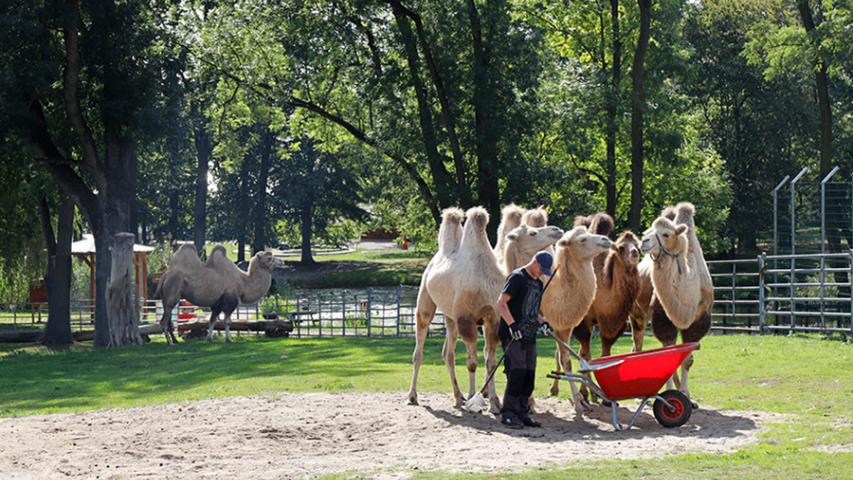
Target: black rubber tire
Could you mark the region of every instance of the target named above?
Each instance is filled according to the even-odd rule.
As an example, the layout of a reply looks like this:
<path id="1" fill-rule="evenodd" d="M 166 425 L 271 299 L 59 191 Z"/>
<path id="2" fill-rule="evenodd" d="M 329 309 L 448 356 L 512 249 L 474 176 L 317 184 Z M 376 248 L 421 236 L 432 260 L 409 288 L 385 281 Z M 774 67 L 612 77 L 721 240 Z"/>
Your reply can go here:
<path id="1" fill-rule="evenodd" d="M 684 425 L 689 419 L 692 413 L 692 407 L 690 399 L 680 391 L 674 390 L 668 390 L 660 394 L 664 399 L 675 407 L 675 411 L 670 411 L 668 407 L 660 400 L 656 399 L 653 405 L 653 412 L 656 419 L 663 427 L 670 428 L 674 428 Z"/>

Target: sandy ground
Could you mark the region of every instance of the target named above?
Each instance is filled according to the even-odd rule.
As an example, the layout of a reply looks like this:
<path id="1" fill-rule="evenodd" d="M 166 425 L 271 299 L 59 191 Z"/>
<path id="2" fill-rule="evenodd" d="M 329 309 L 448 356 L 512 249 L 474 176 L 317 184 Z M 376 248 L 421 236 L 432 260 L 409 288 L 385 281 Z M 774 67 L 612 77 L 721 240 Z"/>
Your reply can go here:
<path id="1" fill-rule="evenodd" d="M 490 415 L 475 415 L 454 409 L 449 395 L 421 393 L 421 406 L 405 406 L 403 392 L 372 394 L 284 394 L 273 397 L 240 397 L 118 410 L 105 410 L 74 414 L 40 415 L 0 420 L 0 478 L 135 478 L 268 479 L 313 477 L 338 472 L 364 472 L 368 477 L 405 478 L 413 470 L 477 471 L 481 472 L 519 470 L 600 459 L 635 459 L 698 451 L 727 453 L 754 441 L 764 422 L 781 420 L 777 415 L 754 412 L 696 410 L 688 424 L 675 430 L 659 427 L 648 408 L 632 431 L 614 432 L 608 421 L 608 409 L 599 406 L 583 421 L 572 421 L 570 403 L 552 398 L 537 401 L 542 429 L 506 430 Z M 623 408 L 619 417 L 626 423 L 629 413 Z"/>

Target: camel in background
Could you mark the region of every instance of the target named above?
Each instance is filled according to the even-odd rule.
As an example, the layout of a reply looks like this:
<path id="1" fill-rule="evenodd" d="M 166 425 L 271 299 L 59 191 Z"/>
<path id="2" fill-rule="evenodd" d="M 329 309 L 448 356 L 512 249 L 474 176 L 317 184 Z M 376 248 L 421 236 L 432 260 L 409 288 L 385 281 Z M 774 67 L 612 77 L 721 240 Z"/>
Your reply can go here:
<path id="1" fill-rule="evenodd" d="M 240 302 L 248 304 L 255 303 L 269 291 L 275 261 L 271 252 L 259 252 L 251 259 L 247 273 L 240 269 L 227 257 L 225 248 L 220 245 L 215 246 L 205 264 L 199 259 L 195 246 L 191 244 L 183 244 L 170 260 L 168 269 L 159 282 L 157 290 L 153 298 L 162 298 L 163 314 L 160 325 L 168 343 L 176 343 L 171 316 L 172 310 L 183 297 L 195 306 L 209 307 L 211 311 L 207 338 L 212 341 L 214 327 L 220 313 L 225 313 L 225 322 L 226 342 L 231 342 L 230 327 L 231 315 Z"/>

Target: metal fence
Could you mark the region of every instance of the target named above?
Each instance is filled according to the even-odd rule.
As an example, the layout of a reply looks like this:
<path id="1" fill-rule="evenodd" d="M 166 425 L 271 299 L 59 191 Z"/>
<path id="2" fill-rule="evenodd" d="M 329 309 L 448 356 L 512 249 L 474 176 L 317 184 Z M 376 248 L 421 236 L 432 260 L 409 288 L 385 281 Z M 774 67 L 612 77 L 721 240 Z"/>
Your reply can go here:
<path id="1" fill-rule="evenodd" d="M 728 331 L 740 331 L 760 333 L 777 331 L 792 332 L 816 332 L 825 333 L 840 332 L 853 334 L 853 300 L 850 294 L 853 275 L 853 249 L 842 253 L 762 255 L 749 259 L 707 261 L 714 283 L 715 302 L 712 317 L 713 329 Z"/>
<path id="2" fill-rule="evenodd" d="M 747 259 L 707 261 L 714 284 L 715 303 L 712 313 L 712 328 L 719 331 L 760 333 L 777 332 L 841 332 L 853 334 L 853 300 L 850 293 L 853 274 L 853 249 L 842 253 L 810 253 L 763 255 Z M 265 319 L 272 316 L 292 320 L 296 336 L 414 336 L 417 288 L 408 286 L 358 289 L 305 289 L 269 296 L 257 304 L 239 306 L 232 316 L 233 321 Z M 42 327 L 48 318 L 46 304 L 0 303 L 0 329 Z M 91 302 L 75 302 L 72 306 L 72 330 L 93 330 L 94 309 Z M 187 320 L 206 321 L 210 310 L 192 306 L 180 306 L 171 313 L 175 322 Z M 146 300 L 140 311 L 140 324 L 157 324 L 162 314 L 162 306 L 158 300 Z M 444 317 L 438 311 L 430 326 L 429 335 L 444 336 Z"/>

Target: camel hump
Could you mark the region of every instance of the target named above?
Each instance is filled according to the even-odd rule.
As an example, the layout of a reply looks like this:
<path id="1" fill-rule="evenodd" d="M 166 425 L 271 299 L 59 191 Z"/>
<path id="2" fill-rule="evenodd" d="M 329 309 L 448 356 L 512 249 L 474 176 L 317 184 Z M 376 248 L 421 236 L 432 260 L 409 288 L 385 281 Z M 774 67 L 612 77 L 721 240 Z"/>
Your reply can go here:
<path id="1" fill-rule="evenodd" d="M 187 243 L 188 244 L 182 244 L 173 255 L 169 263 L 169 268 L 195 267 L 201 264 L 195 245 Z"/>
<path id="2" fill-rule="evenodd" d="M 536 228 L 545 227 L 548 223 L 548 216 L 547 212 L 543 206 L 538 207 L 524 212 L 521 218 L 521 223 Z"/>
<path id="3" fill-rule="evenodd" d="M 455 207 L 451 207 L 443 210 L 441 215 L 442 217 L 442 225 L 446 224 L 449 225 L 461 225 L 464 218 L 464 212 L 460 209 Z"/>
<path id="4" fill-rule="evenodd" d="M 522 219 L 526 212 L 524 208 L 512 203 L 510 203 L 502 208 L 501 212 L 502 216 L 502 222 L 508 226 L 507 231 L 511 230 L 521 224 Z"/>
<path id="5" fill-rule="evenodd" d="M 663 209 L 660 216 L 666 218 L 671 221 L 675 221 L 676 215 L 676 208 L 672 206 L 668 206 Z"/>
<path id="6" fill-rule="evenodd" d="M 221 255 L 227 258 L 227 252 L 226 248 L 222 245 L 215 245 L 211 251 L 210 256 L 211 258 L 215 255 Z"/>
<path id="7" fill-rule="evenodd" d="M 680 202 L 674 207 L 675 213 L 675 224 L 685 224 L 692 228 L 694 227 L 695 206 L 689 202 Z"/>
<path id="8" fill-rule="evenodd" d="M 612 217 L 608 213 L 600 212 L 589 216 L 576 216 L 574 223 L 574 227 L 582 226 L 586 227 L 589 232 L 594 234 L 608 236 L 612 233 L 615 228 L 615 223 Z"/>
<path id="9" fill-rule="evenodd" d="M 484 229 L 488 223 L 489 219 L 489 215 L 485 208 L 478 206 L 477 207 L 473 207 L 467 210 L 466 214 L 466 226 L 470 224 L 475 227 L 479 230 Z"/>
<path id="10" fill-rule="evenodd" d="M 439 231 L 438 246 L 440 251 L 447 255 L 452 253 L 457 250 L 461 241 L 461 225 L 464 218 L 464 213 L 461 209 L 452 207 L 445 209 L 442 213 L 442 220 Z"/>

